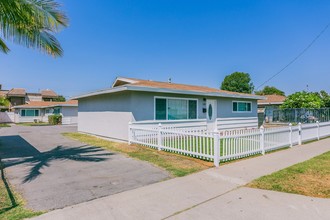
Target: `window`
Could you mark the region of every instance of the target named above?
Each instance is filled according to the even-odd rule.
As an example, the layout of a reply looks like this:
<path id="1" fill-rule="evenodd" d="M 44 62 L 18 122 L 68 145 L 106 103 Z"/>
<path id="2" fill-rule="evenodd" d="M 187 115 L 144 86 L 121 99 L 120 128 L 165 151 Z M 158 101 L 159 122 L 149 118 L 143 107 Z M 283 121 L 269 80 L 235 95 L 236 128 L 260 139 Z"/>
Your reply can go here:
<path id="1" fill-rule="evenodd" d="M 251 112 L 252 109 L 251 102 L 250 102 L 234 101 L 233 104 L 233 112 Z"/>
<path id="2" fill-rule="evenodd" d="M 167 100 L 165 99 L 163 99 L 157 98 L 155 102 L 156 108 L 156 112 L 155 119 L 158 120 L 165 120 L 167 119 L 167 115 L 166 104 Z"/>
<path id="3" fill-rule="evenodd" d="M 60 114 L 61 113 L 61 109 L 59 108 L 54 108 L 53 113 L 54 114 Z"/>
<path id="4" fill-rule="evenodd" d="M 192 99 L 174 98 L 156 98 L 155 101 L 155 119 L 158 120 L 174 120 L 193 119 L 197 119 L 197 100 Z"/>
<path id="5" fill-rule="evenodd" d="M 32 117 L 39 116 L 39 110 L 35 109 L 22 109 L 21 112 L 21 116 L 24 117 Z"/>
<path id="6" fill-rule="evenodd" d="M 168 112 L 168 120 L 174 120 L 187 119 L 188 109 L 187 104 L 187 100 L 177 99 L 169 99 L 167 100 L 168 108 L 167 106 Z"/>

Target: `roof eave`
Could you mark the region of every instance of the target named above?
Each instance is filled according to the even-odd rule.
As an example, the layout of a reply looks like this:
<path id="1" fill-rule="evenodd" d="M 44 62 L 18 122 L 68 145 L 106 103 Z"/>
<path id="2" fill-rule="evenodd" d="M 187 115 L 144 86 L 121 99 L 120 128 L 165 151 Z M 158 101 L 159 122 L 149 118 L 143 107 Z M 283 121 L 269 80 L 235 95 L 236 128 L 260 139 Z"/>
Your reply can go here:
<path id="1" fill-rule="evenodd" d="M 24 93 L 24 95 L 22 94 L 7 94 L 7 97 L 22 97 L 22 98 L 26 96 Z"/>
<path id="2" fill-rule="evenodd" d="M 74 96 L 70 99 L 76 100 L 79 99 L 86 98 L 94 96 L 106 94 L 110 93 L 114 93 L 127 90 L 127 86 L 122 86 L 118 87 L 107 89 L 100 90 L 93 92 L 80 95 L 76 96 Z"/>
<path id="3" fill-rule="evenodd" d="M 144 87 L 129 85 L 127 85 L 128 90 L 133 91 L 138 91 L 155 92 L 164 93 L 183 94 L 192 95 L 207 96 L 220 97 L 237 98 L 256 99 L 256 100 L 263 99 L 265 98 L 262 96 L 253 96 L 241 94 L 231 94 L 223 92 L 204 92 L 194 91 L 180 90 L 168 89 L 164 88 Z"/>
<path id="4" fill-rule="evenodd" d="M 78 107 L 78 105 L 76 104 L 56 104 L 58 105 L 42 106 L 25 106 L 23 105 L 11 107 L 14 109 L 23 109 L 21 108 L 28 109 L 43 109 L 47 108 L 62 107 Z"/>
<path id="5" fill-rule="evenodd" d="M 284 103 L 285 102 L 271 102 L 263 103 L 265 102 L 261 102 L 257 104 L 260 105 L 280 105 Z"/>

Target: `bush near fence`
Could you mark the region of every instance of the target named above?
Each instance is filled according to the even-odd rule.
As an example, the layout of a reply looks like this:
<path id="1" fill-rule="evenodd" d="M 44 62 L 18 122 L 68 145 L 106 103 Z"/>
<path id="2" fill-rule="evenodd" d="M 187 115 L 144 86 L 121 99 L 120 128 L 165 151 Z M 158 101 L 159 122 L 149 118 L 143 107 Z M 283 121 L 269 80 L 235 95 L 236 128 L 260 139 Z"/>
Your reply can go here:
<path id="1" fill-rule="evenodd" d="M 53 125 L 57 125 L 62 124 L 62 115 L 50 115 L 49 114 L 48 119 L 49 124 Z"/>
<path id="2" fill-rule="evenodd" d="M 173 127 L 163 127 L 161 124 L 156 127 L 148 127 L 137 125 L 129 125 L 129 143 L 134 143 L 143 145 L 149 147 L 181 154 L 206 160 L 213 161 L 215 166 L 219 166 L 219 161 L 227 161 L 246 157 L 257 154 L 264 154 L 267 152 L 300 144 L 307 141 L 316 140 L 325 137 L 330 136 L 330 122 L 318 123 L 310 124 L 299 124 L 296 126 L 289 125 L 288 127 L 249 129 L 210 132 L 203 129 L 181 129 Z"/>

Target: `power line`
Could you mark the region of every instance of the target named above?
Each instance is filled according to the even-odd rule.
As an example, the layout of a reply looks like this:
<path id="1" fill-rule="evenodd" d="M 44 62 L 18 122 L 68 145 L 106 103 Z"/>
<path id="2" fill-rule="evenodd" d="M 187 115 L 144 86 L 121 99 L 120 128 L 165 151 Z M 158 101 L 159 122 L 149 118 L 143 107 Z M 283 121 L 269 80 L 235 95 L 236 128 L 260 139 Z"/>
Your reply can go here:
<path id="1" fill-rule="evenodd" d="M 279 71 L 272 76 L 263 83 L 262 84 L 258 86 L 256 90 L 257 90 L 264 85 L 274 78 L 282 72 L 297 60 L 315 43 L 328 28 L 330 25 L 330 23 L 328 23 L 325 27 L 311 42 L 307 47 L 303 50 L 292 60 Z"/>

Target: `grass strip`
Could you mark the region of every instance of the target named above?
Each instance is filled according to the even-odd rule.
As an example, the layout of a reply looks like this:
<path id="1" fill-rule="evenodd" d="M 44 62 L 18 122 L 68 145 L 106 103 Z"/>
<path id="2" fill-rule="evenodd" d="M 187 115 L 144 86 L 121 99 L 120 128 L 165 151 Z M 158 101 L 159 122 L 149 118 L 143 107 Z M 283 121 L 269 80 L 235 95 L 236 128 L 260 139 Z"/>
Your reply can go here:
<path id="1" fill-rule="evenodd" d="M 203 161 L 198 159 L 192 158 L 178 154 L 163 151 L 159 151 L 151 148 L 138 145 L 129 145 L 125 143 L 119 143 L 106 140 L 89 135 L 78 133 L 63 133 L 64 136 L 77 140 L 86 144 L 103 148 L 110 151 L 115 152 L 121 153 L 130 157 L 149 162 L 150 163 L 166 170 L 173 176 L 176 177 L 185 176 L 189 174 L 203 170 L 213 166 L 212 162 Z"/>
<path id="2" fill-rule="evenodd" d="M 14 192 L 8 181 L 7 181 L 4 168 L 1 162 L 0 163 L 0 170 L 1 174 L 0 183 L 0 219 L 3 220 L 19 220 L 32 217 L 37 216 L 44 213 L 45 212 L 37 212 L 24 208 L 25 202 L 23 199 L 18 193 Z"/>
<path id="3" fill-rule="evenodd" d="M 271 174 L 264 176 L 253 181 L 246 186 L 257 188 L 297 194 L 308 196 L 323 198 L 330 198 L 330 151 L 315 157 L 309 160 L 296 164 L 292 166 Z"/>

